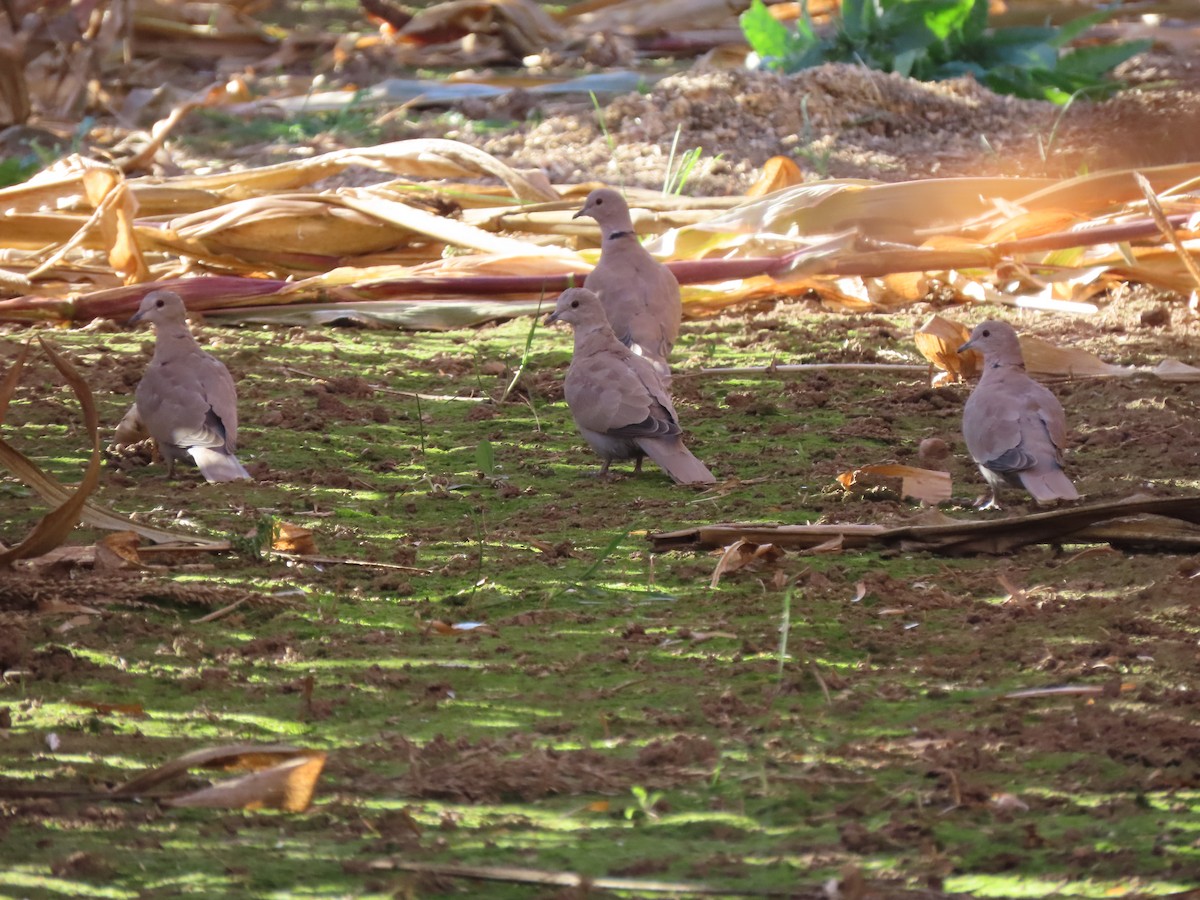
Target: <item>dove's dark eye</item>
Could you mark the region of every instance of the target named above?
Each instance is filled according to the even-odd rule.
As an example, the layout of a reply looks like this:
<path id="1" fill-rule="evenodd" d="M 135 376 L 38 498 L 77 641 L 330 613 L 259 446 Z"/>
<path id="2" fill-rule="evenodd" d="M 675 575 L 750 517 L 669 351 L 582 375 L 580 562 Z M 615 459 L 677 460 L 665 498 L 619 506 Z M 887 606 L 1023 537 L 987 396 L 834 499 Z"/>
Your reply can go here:
<path id="1" fill-rule="evenodd" d="M 985 330 L 982 332 L 982 336 L 986 338 L 990 336 L 990 330 Z"/>
<path id="2" fill-rule="evenodd" d="M 573 300 L 571 303 L 571 307 L 574 308 L 578 308 L 579 304 L 579 300 Z"/>
<path id="3" fill-rule="evenodd" d="M 598 197 L 595 201 L 596 206 L 597 205 L 602 205 L 603 201 L 603 199 Z"/>
<path id="4" fill-rule="evenodd" d="M 156 302 L 156 307 L 161 308 L 165 305 L 165 301 L 159 298 Z"/>

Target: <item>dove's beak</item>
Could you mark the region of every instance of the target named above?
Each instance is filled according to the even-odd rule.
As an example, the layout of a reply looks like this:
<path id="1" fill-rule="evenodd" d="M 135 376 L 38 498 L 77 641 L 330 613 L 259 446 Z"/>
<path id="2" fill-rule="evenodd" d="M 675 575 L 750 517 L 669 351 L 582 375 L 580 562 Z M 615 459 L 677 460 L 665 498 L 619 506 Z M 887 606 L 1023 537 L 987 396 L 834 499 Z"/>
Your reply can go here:
<path id="1" fill-rule="evenodd" d="M 545 319 L 543 323 L 546 326 L 554 324 L 559 321 L 557 312 L 555 311 L 548 314 Z"/>

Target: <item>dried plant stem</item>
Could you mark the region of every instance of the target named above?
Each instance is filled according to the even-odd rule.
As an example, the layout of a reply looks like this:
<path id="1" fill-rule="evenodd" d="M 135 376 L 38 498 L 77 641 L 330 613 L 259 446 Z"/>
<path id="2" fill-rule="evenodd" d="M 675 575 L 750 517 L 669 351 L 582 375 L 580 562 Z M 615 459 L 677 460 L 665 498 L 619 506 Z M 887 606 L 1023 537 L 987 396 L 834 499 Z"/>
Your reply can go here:
<path id="1" fill-rule="evenodd" d="M 1198 288 L 1200 288 L 1200 267 L 1177 234 L 1173 225 L 1164 212 L 1151 184 L 1147 178 L 1139 172 L 1135 172 L 1134 176 L 1145 197 L 1151 217 L 1167 242 L 1173 246 L 1174 250 Z"/>
<path id="2" fill-rule="evenodd" d="M 755 374 L 768 375 L 839 370 L 897 372 L 906 372 L 916 374 L 924 374 L 930 372 L 930 366 L 926 364 L 883 364 L 861 363 L 829 363 L 827 364 L 802 364 L 743 367 L 722 367 L 704 368 L 688 371 L 677 371 L 672 374 L 674 378 L 702 375 L 742 375 Z"/>
<path id="3" fill-rule="evenodd" d="M 8 291 L 19 292 L 29 292 L 33 290 L 31 280 L 25 276 L 8 270 L 0 269 L 0 287 Z"/>

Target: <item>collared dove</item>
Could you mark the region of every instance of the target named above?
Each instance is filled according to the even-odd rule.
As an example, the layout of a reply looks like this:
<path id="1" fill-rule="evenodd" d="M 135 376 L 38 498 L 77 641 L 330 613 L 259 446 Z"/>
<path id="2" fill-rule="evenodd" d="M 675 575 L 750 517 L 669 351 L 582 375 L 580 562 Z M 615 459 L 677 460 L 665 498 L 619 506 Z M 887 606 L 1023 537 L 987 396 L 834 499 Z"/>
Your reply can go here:
<path id="1" fill-rule="evenodd" d="M 603 237 L 600 260 L 586 278 L 583 286 L 599 295 L 605 312 L 617 338 L 636 353 L 651 360 L 661 375 L 670 376 L 669 357 L 673 345 L 679 334 L 682 310 L 679 283 L 669 269 L 655 258 L 639 243 L 625 198 L 614 189 L 602 188 L 591 192 L 574 218 L 590 216 L 599 223 Z"/>
<path id="2" fill-rule="evenodd" d="M 1027 375 L 1017 333 L 1006 323 L 989 319 L 976 326 L 969 339 L 957 352 L 974 349 L 984 356 L 984 373 L 964 405 L 962 430 L 968 450 L 992 489 L 984 509 L 996 506 L 996 495 L 1002 486 L 1024 487 L 1039 504 L 1079 498 L 1078 492 L 1062 469 L 1062 452 L 1066 442 L 1066 422 L 1063 408 L 1052 392 Z"/>
<path id="3" fill-rule="evenodd" d="M 188 327 L 184 303 L 177 293 L 157 289 L 145 296 L 129 324 L 145 321 L 155 325 L 156 339 L 153 357 L 136 390 L 135 396 L 137 413 L 157 445 L 168 466 L 168 477 L 173 477 L 176 461 L 190 454 L 208 482 L 227 482 L 251 477 L 235 456 L 238 420 L 236 391 L 233 379 L 224 364 L 200 348 Z"/>
<path id="4" fill-rule="evenodd" d="M 661 376 L 650 362 L 634 353 L 616 338 L 597 295 L 586 287 L 564 290 L 545 323 L 564 322 L 574 325 L 574 354 L 564 382 L 564 394 L 576 423 L 585 439 L 603 460 L 601 475 L 607 474 L 612 459 L 635 459 L 635 472 L 640 472 L 643 456 L 648 456 L 661 466 L 674 481 L 687 484 L 716 482 L 713 474 L 683 444 L 677 415 Z"/>

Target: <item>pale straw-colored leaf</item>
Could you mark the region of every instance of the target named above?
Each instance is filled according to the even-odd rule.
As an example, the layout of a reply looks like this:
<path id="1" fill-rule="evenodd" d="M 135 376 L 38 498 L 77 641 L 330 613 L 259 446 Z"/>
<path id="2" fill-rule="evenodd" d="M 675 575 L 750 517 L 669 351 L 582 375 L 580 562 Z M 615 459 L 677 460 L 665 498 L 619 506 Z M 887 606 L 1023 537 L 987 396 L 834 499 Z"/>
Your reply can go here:
<path id="1" fill-rule="evenodd" d="M 550 309 L 553 305 L 535 300 L 496 302 L 474 297 L 464 297 L 422 302 L 377 301 L 313 304 L 296 303 L 234 309 L 219 312 L 220 320 L 229 322 L 280 325 L 313 325 L 352 324 L 373 328 L 402 328 L 414 330 L 447 330 L 469 327 Z"/>
<path id="2" fill-rule="evenodd" d="M 284 744 L 235 744 L 201 749 L 184 754 L 160 766 L 155 767 L 112 789 L 112 795 L 118 797 L 143 795 L 148 791 L 192 769 L 216 769 L 226 771 L 260 771 L 274 767 L 280 763 L 309 756 L 311 751 Z"/>
<path id="3" fill-rule="evenodd" d="M 383 222 L 456 246 L 477 250 L 481 253 L 519 255 L 574 256 L 573 252 L 560 247 L 532 244 L 531 242 L 498 236 L 460 221 L 432 214 L 413 206 L 379 196 L 367 190 L 350 190 L 339 195 L 340 202 L 349 209 L 356 210 Z"/>
<path id="4" fill-rule="evenodd" d="M 976 350 L 968 350 L 960 355 L 957 349 L 969 340 L 970 329 L 960 323 L 935 314 L 922 325 L 914 335 L 914 340 L 919 351 L 933 366 L 959 380 L 974 377 L 982 370 L 982 357 Z"/>
<path id="5" fill-rule="evenodd" d="M 539 180 L 528 177 L 483 151 L 463 143 L 438 138 L 422 138 L 367 147 L 342 149 L 310 158 L 234 172 L 171 179 L 176 190 L 192 190 L 222 193 L 232 199 L 254 196 L 259 193 L 293 190 L 339 173 L 352 166 L 362 166 L 377 171 L 410 177 L 433 178 L 458 178 L 490 175 L 505 184 L 517 199 L 535 202 L 558 200 L 558 194 Z M 148 178 L 129 182 L 136 191 L 142 186 L 157 187 L 161 180 Z"/>
<path id="6" fill-rule="evenodd" d="M 316 785 L 326 760 L 326 754 L 319 751 L 306 751 L 303 755 L 282 762 L 270 768 L 216 784 L 178 797 L 164 798 L 161 802 L 166 806 L 248 810 L 273 809 L 295 813 L 303 812 L 309 808 Z"/>
<path id="7" fill-rule="evenodd" d="M 952 483 L 950 474 L 944 471 L 927 469 L 900 464 L 876 464 L 862 466 L 839 474 L 836 479 L 847 491 L 857 486 L 861 490 L 863 486 L 878 483 L 879 479 L 899 478 L 901 483 L 900 490 L 901 495 L 924 503 L 935 504 L 951 499 L 952 493 Z"/>
<path id="8" fill-rule="evenodd" d="M 1152 369 L 1153 374 L 1163 381 L 1176 382 L 1200 382 L 1200 368 L 1187 364 L 1175 359 L 1168 358 L 1162 361 Z"/>
<path id="9" fill-rule="evenodd" d="M 882 184 L 866 181 L 834 180 L 796 186 L 749 200 L 702 223 L 663 235 L 647 249 L 672 257 L 696 257 L 725 247 L 732 235 L 767 233 L 789 238 L 835 233 L 851 227 L 871 238 L 916 244 L 935 231 L 952 229 L 992 208 L 993 198 L 1013 198 L 1053 183 L 1050 179 L 950 178 Z"/>

